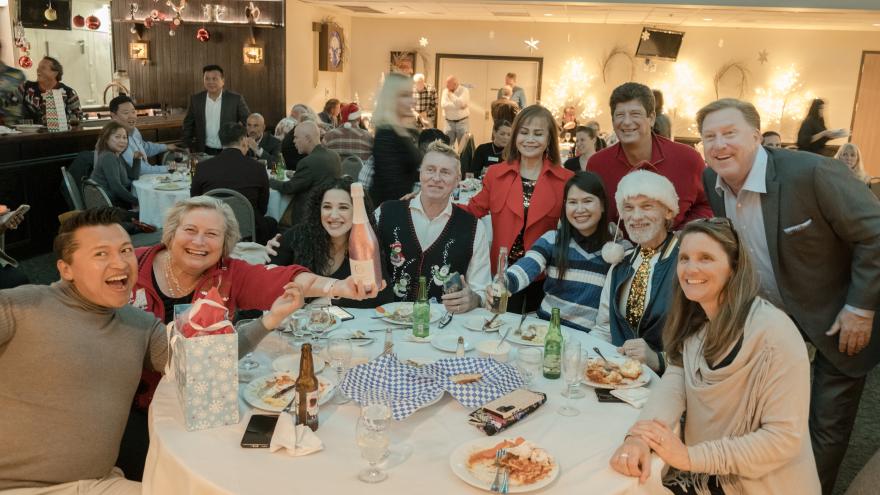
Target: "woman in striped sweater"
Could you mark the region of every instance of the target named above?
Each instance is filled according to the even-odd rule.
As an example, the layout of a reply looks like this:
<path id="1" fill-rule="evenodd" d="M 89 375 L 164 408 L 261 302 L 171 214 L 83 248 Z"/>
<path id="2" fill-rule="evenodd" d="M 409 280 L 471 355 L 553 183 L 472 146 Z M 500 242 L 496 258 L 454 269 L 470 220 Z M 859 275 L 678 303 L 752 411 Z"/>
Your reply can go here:
<path id="1" fill-rule="evenodd" d="M 601 179 L 593 173 L 580 171 L 565 183 L 561 218 L 558 230 L 547 232 L 534 243 L 524 256 L 506 270 L 508 286 L 511 293 L 518 293 L 546 272 L 544 287 L 545 296 L 538 310 L 538 317 L 549 320 L 552 307 L 559 307 L 564 325 L 588 332 L 595 322 L 601 293 L 610 264 L 603 260 L 601 252 L 603 246 L 609 239 L 606 210 L 606 194 Z"/>

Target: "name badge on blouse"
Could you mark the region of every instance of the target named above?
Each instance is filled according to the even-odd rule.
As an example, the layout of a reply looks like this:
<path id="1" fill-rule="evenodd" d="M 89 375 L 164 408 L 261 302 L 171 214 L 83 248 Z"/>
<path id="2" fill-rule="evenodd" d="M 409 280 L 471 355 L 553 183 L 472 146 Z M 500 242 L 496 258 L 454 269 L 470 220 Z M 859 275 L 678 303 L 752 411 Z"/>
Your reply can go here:
<path id="1" fill-rule="evenodd" d="M 501 160 L 497 157 L 492 156 L 488 157 L 488 162 L 491 162 L 496 163 L 500 161 Z"/>

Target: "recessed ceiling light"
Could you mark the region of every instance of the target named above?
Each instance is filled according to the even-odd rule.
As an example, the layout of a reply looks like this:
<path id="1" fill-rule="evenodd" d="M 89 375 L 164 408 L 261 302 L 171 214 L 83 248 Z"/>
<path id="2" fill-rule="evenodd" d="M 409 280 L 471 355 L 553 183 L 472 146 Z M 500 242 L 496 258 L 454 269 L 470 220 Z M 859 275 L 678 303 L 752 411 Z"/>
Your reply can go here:
<path id="1" fill-rule="evenodd" d="M 704 18 L 701 20 L 708 22 L 714 20 L 711 18 Z"/>
<path id="2" fill-rule="evenodd" d="M 404 11 L 403 11 L 399 11 L 398 14 L 400 15 L 404 15 L 408 13 Z"/>
<path id="3" fill-rule="evenodd" d="M 550 17 L 554 15 L 551 13 L 546 13 L 542 15 L 545 15 L 543 16 Z"/>
<path id="4" fill-rule="evenodd" d="M 872 24 L 872 26 L 876 27 L 880 27 L 880 23 L 876 23 Z"/>

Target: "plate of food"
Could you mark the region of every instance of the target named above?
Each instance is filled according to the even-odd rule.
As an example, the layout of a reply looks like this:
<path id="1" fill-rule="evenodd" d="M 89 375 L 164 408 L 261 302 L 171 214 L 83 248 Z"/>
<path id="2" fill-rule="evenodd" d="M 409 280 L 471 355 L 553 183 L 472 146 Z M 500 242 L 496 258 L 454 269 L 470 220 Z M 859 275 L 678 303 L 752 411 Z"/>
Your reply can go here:
<path id="1" fill-rule="evenodd" d="M 340 338 L 349 340 L 353 346 L 364 346 L 374 342 L 374 338 L 369 336 L 361 330 L 357 330 L 337 329 L 326 334 L 327 338 Z"/>
<path id="2" fill-rule="evenodd" d="M 431 345 L 442 351 L 454 353 L 457 351 L 459 335 L 449 334 L 446 335 L 439 335 L 434 337 L 431 341 Z M 464 339 L 464 343 L 465 353 L 473 349 L 473 345 L 466 339 Z"/>
<path id="3" fill-rule="evenodd" d="M 395 324 L 402 325 L 412 325 L 413 302 L 397 302 L 382 305 L 376 308 L 376 312 L 377 316 L 381 316 L 384 321 Z M 430 312 L 430 322 L 434 323 L 438 321 L 442 318 L 442 313 L 435 305 L 431 305 Z"/>
<path id="4" fill-rule="evenodd" d="M 494 479 L 496 471 L 495 460 L 497 451 L 503 448 L 507 450 L 500 464 L 509 470 L 509 493 L 524 493 L 544 488 L 553 482 L 559 475 L 559 465 L 547 451 L 530 441 L 518 437 L 506 439 L 500 441 L 496 438 L 481 438 L 464 444 L 455 449 L 450 456 L 450 465 L 454 474 L 470 485 L 488 491 Z"/>
<path id="5" fill-rule="evenodd" d="M 624 389 L 641 387 L 650 381 L 651 374 L 647 366 L 634 359 L 625 358 L 618 360 L 613 358 L 607 361 L 600 358 L 590 358 L 587 362 L 583 383 L 595 388 L 610 389 Z"/>
<path id="6" fill-rule="evenodd" d="M 188 185 L 183 183 L 177 182 L 168 182 L 164 183 L 160 183 L 154 187 L 155 190 L 164 191 L 175 191 L 184 189 L 188 188 Z"/>
<path id="7" fill-rule="evenodd" d="M 292 373 L 294 377 L 298 376 L 300 365 L 300 359 L 301 355 L 298 353 L 294 353 L 279 357 L 272 361 L 272 367 L 275 371 Z M 313 367 L 316 374 L 321 372 L 325 367 L 325 363 L 324 359 L 313 359 Z"/>
<path id="8" fill-rule="evenodd" d="M 549 324 L 543 321 L 535 322 L 530 322 L 526 321 L 522 326 L 510 334 L 508 338 L 509 341 L 517 344 L 529 346 L 544 346 L 544 339 L 549 329 Z"/>
<path id="9" fill-rule="evenodd" d="M 296 374 L 284 371 L 263 376 L 252 381 L 245 386 L 242 391 L 242 396 L 248 404 L 259 409 L 274 412 L 281 412 L 293 398 L 295 394 L 294 386 L 296 379 Z M 323 376 L 317 376 L 319 384 L 319 395 L 318 401 L 319 405 L 326 403 L 332 397 L 335 384 Z"/>
<path id="10" fill-rule="evenodd" d="M 465 320 L 464 325 L 468 330 L 483 332 L 498 332 L 501 327 L 511 322 L 506 321 L 505 316 L 499 316 L 493 320 L 493 315 L 488 315 L 484 316 L 474 316 Z"/>

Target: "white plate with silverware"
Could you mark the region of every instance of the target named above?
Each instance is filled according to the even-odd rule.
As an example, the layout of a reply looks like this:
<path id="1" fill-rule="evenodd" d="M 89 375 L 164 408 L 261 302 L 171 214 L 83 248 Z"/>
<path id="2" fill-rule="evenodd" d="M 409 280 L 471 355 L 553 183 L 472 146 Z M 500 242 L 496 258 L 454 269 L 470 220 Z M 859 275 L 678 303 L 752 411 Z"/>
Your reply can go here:
<path id="1" fill-rule="evenodd" d="M 412 325 L 413 302 L 396 302 L 382 305 L 376 308 L 376 315 L 381 317 L 381 319 L 387 322 L 399 325 Z M 436 305 L 432 304 L 430 308 L 430 322 L 435 323 L 441 319 L 444 313 L 440 308 L 443 305 Z"/>
<path id="2" fill-rule="evenodd" d="M 544 449 L 527 440 L 508 438 L 489 437 L 481 438 L 462 444 L 451 453 L 449 460 L 453 473 L 463 481 L 477 488 L 489 491 L 497 470 L 495 462 L 496 452 L 503 447 L 506 451 L 505 457 L 500 463 L 509 469 L 509 493 L 523 493 L 541 489 L 549 485 L 559 476 L 560 470 L 558 462 Z"/>
<path id="3" fill-rule="evenodd" d="M 280 412 L 288 405 L 295 395 L 294 387 L 297 375 L 292 372 L 278 372 L 258 378 L 245 385 L 242 391 L 242 395 L 246 402 L 252 406 L 259 409 L 274 412 Z M 322 376 L 317 376 L 319 384 L 318 394 L 318 401 L 319 405 L 326 403 L 331 397 L 336 384 L 329 379 Z"/>

